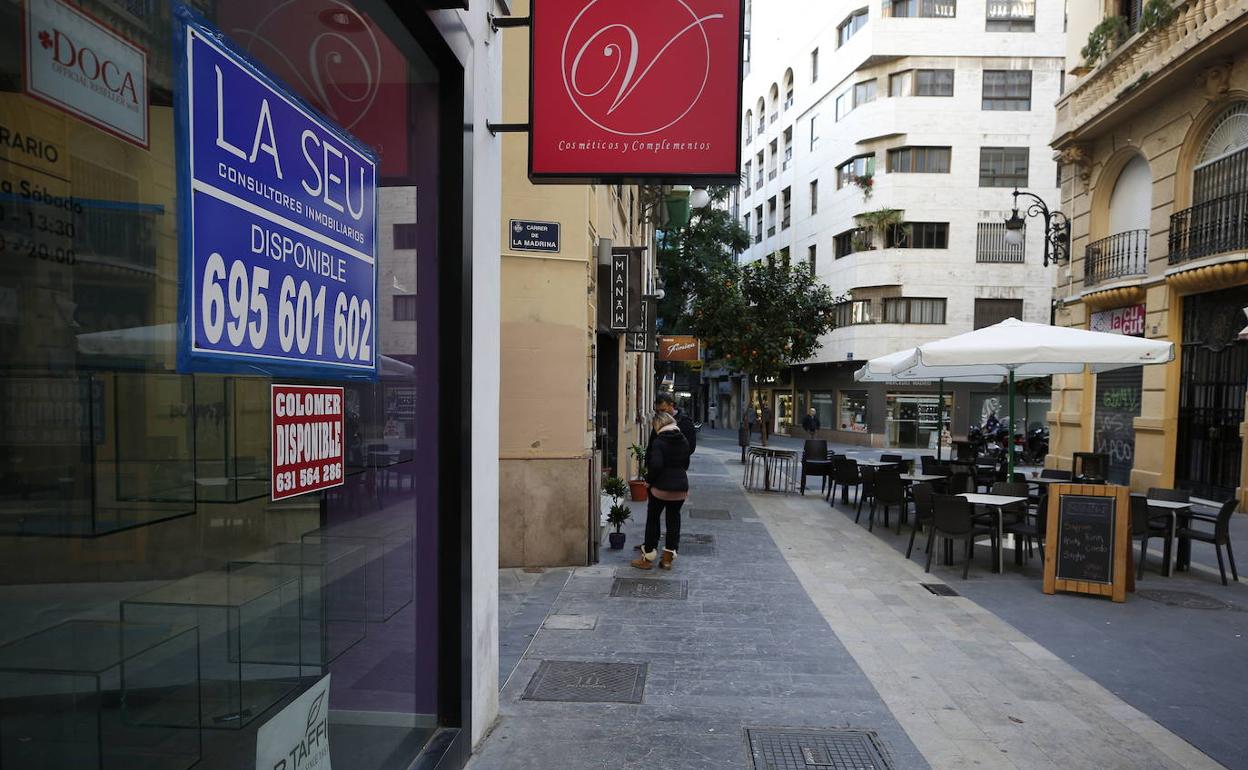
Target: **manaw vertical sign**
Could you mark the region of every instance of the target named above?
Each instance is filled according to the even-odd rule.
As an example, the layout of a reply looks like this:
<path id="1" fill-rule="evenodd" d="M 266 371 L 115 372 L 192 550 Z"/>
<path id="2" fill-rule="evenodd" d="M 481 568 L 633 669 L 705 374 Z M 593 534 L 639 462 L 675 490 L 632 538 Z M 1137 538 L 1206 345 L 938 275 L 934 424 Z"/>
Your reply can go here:
<path id="1" fill-rule="evenodd" d="M 736 182 L 739 172 L 744 21 L 744 0 L 648 0 L 642 3 L 613 0 L 540 0 L 531 9 L 530 177 L 534 182 L 594 179 L 674 179 Z"/>
<path id="2" fill-rule="evenodd" d="M 179 188 L 181 245 L 179 367 L 180 371 L 274 372 L 323 378 L 376 378 L 377 240 L 377 161 L 374 154 L 253 65 L 216 31 L 179 6 L 177 43 L 182 88 L 178 89 Z"/>

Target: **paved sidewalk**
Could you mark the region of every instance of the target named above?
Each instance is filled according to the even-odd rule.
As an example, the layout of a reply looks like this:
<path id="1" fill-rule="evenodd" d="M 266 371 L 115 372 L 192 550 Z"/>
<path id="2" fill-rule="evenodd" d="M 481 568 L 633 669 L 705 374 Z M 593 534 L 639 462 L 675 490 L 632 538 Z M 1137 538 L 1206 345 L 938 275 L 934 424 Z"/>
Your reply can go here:
<path id="1" fill-rule="evenodd" d="M 602 565 L 574 570 L 501 695 L 501 719 L 470 765 L 473 770 L 670 768 L 674 770 L 720 770 L 749 767 L 741 729 L 746 726 L 856 727 L 874 730 L 899 769 L 928 767 L 861 670 L 829 628 L 757 518 L 736 477 L 722 462 L 725 453 L 699 449 L 692 462 L 696 489 L 683 527 L 686 535 L 711 535 L 715 555 L 700 554 L 690 538 L 672 573 L 642 572 L 627 566 L 644 524 L 641 504 L 635 504 L 625 552 L 603 551 Z M 542 660 L 645 663 L 649 668 L 641 704 L 542 702 L 522 698 Z M 614 576 L 688 582 L 688 599 L 671 600 L 610 597 Z M 699 519 L 698 511 L 729 510 L 729 520 Z"/>
<path id="2" fill-rule="evenodd" d="M 984 552 L 964 584 L 958 569 L 939 567 L 926 576 L 918 558 L 908 563 L 897 551 L 901 537 L 868 532 L 816 495 L 744 494 L 735 440 L 704 435 L 691 470 L 695 491 L 683 532 L 714 538 L 714 556 L 688 538 L 673 574 L 643 573 L 627 566 L 644 521 L 640 503 L 635 505 L 626 552 L 603 551 L 604 564 L 558 576 L 504 575 L 512 618 L 502 635 L 520 647 L 542 607 L 551 609 L 502 692 L 500 721 L 470 765 L 475 770 L 502 768 L 752 768 L 741 735 L 743 726 L 855 727 L 876 730 L 897 768 L 1219 768 L 1218 763 L 1098 682 L 1129 674 L 1132 687 L 1164 696 L 1174 677 L 1159 671 L 1152 682 L 1138 664 L 1165 665 L 1069 614 L 1094 613 L 1103 605 L 1081 597 L 1047 597 L 1039 605 L 1027 595 L 1035 574 L 988 575 Z M 522 698 L 542 660 L 648 663 L 642 704 L 541 702 Z M 615 575 L 688 583 L 686 600 L 616 598 L 609 595 Z M 936 597 L 918 584 L 945 581 L 977 599 Z M 1128 606 L 1140 622 L 1156 622 L 1155 603 L 1136 601 Z M 1064 660 L 1079 644 L 1099 646 L 1092 657 Z M 1215 749 L 1234 758 L 1237 730 Z M 697 512 L 730 510 L 731 520 L 699 519 Z M 1206 618 L 1195 626 L 1199 636 L 1215 621 Z M 1181 626 L 1165 642 L 1184 638 Z M 1235 683 L 1224 687 L 1232 701 Z M 1197 677 L 1186 690 L 1204 685 Z M 1223 670 L 1239 672 L 1228 660 Z"/>

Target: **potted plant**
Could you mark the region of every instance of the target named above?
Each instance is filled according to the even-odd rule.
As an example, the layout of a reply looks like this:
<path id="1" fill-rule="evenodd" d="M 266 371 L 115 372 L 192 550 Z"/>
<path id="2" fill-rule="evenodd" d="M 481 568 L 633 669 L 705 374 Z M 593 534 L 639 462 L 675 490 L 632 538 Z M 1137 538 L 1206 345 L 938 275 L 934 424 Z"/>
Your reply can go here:
<path id="1" fill-rule="evenodd" d="M 1126 19 L 1122 16 L 1112 16 L 1104 19 L 1090 32 L 1086 44 L 1080 52 L 1087 66 L 1092 67 L 1115 51 L 1130 35 L 1130 30 Z"/>
<path id="2" fill-rule="evenodd" d="M 910 227 L 904 223 L 904 211 L 900 209 L 886 208 L 855 215 L 861 226 L 860 231 L 869 238 L 869 248 L 886 247 L 888 232 L 893 232 L 898 236 L 905 237 L 909 235 Z"/>
<path id="3" fill-rule="evenodd" d="M 863 195 L 864 200 L 870 199 L 873 191 L 873 174 L 864 174 L 862 175 L 853 175 L 850 179 L 851 184 L 859 188 Z"/>
<path id="4" fill-rule="evenodd" d="M 607 515 L 607 522 L 615 527 L 615 531 L 608 534 L 611 550 L 620 550 L 624 547 L 626 536 L 621 530 L 622 524 L 631 517 L 631 510 L 621 502 L 629 490 L 628 485 L 620 478 L 611 476 L 604 479 L 602 486 L 602 492 L 613 500 Z"/>
<path id="5" fill-rule="evenodd" d="M 644 448 L 634 443 L 629 449 L 638 466 L 637 477 L 628 482 L 631 500 L 637 502 L 647 501 L 648 496 L 648 483 L 644 480 L 647 470 L 645 465 L 646 453 Z"/>

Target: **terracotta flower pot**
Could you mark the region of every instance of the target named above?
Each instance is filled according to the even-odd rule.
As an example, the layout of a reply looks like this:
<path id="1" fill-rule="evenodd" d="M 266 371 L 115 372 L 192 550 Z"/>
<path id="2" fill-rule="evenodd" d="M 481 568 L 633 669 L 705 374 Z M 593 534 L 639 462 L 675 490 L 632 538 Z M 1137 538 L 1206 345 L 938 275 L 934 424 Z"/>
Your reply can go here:
<path id="1" fill-rule="evenodd" d="M 648 483 L 642 479 L 633 479 L 628 482 L 630 490 L 630 500 L 636 502 L 642 502 L 648 499 Z"/>

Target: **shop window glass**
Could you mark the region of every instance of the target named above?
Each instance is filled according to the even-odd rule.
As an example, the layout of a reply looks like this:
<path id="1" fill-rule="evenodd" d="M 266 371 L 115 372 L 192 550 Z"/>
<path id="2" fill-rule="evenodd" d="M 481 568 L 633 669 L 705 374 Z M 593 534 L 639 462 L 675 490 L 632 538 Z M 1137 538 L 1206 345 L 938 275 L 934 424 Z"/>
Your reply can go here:
<path id="1" fill-rule="evenodd" d="M 175 114 L 179 89 L 171 2 L 0 0 L 0 136 L 0 254 L 0 587 L 0 667 L 25 678 L 18 703 L 0 694 L 0 721 L 16 710 L 39 714 L 46 730 L 0 729 L 0 764 L 19 751 L 39 757 L 43 767 L 97 767 L 76 742 L 47 739 L 75 719 L 106 726 L 92 745 L 119 767 L 195 766 L 199 770 L 230 770 L 255 764 L 256 731 L 290 700 L 326 674 L 333 674 L 327 710 L 334 765 L 369 770 L 409 765 L 437 722 L 437 458 L 417 437 L 432 435 L 439 410 L 435 369 L 439 299 L 421 289 L 437 285 L 440 76 L 401 20 L 382 3 L 238 0 L 193 3 L 208 23 L 273 74 L 274 79 L 378 155 L 380 231 L 378 304 L 396 313 L 377 312 L 378 381 L 272 377 L 259 365 L 192 375 L 178 370 L 180 186 Z M 344 387 L 344 486 L 272 502 L 271 384 L 293 382 Z M 32 67 L 50 72 L 69 44 L 120 60 L 127 50 L 146 50 L 146 64 L 130 71 L 136 108 L 118 115 L 80 91 L 58 104 L 33 97 L 23 70 L 28 38 L 23 21 L 79 8 L 85 15 L 48 33 L 49 46 L 32 50 Z M 30 653 L 33 644 L 72 668 L 110 664 L 112 639 L 134 639 L 152 690 L 109 690 L 76 699 L 80 712 L 65 714 L 63 692 L 39 683 Z M 116 734 L 122 703 L 143 704 L 142 722 Z M 296 149 L 281 159 L 288 170 L 303 162 Z M 196 738 L 172 741 L 166 727 Z M 178 697 L 154 698 L 161 687 Z"/>
<path id="2" fill-rule="evenodd" d="M 838 430 L 856 433 L 868 433 L 868 419 L 867 415 L 868 403 L 868 392 L 864 390 L 848 390 L 840 392 L 839 405 Z"/>
<path id="3" fill-rule="evenodd" d="M 815 391 L 811 393 L 811 399 L 810 404 L 815 410 L 821 426 L 828 427 L 836 425 L 835 395 L 831 392 L 823 392 Z"/>

